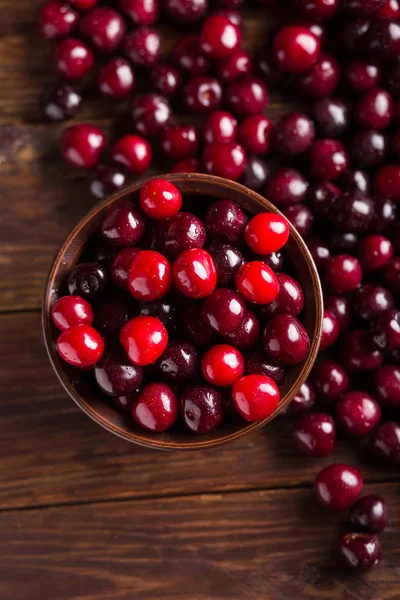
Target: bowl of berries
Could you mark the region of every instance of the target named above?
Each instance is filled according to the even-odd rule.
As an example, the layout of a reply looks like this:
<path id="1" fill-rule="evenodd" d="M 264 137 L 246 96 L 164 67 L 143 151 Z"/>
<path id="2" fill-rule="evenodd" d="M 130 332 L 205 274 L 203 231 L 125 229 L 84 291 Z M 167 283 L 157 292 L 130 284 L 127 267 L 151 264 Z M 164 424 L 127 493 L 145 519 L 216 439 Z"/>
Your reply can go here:
<path id="1" fill-rule="evenodd" d="M 94 206 L 68 236 L 54 259 L 45 290 L 43 308 L 43 333 L 50 361 L 65 390 L 81 409 L 103 427 L 126 440 L 153 448 L 185 450 L 216 446 L 260 428 L 273 419 L 289 404 L 310 372 L 318 352 L 323 316 L 322 294 L 317 269 L 302 238 L 277 209 L 257 193 L 237 183 L 213 176 L 193 173 L 166 175 L 133 185 Z"/>

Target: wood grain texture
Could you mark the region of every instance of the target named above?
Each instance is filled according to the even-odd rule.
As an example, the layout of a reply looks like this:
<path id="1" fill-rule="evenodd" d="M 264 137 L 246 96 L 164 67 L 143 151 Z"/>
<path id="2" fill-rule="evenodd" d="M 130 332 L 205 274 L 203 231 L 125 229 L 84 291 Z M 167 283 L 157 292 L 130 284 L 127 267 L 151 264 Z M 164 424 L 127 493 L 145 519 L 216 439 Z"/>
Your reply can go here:
<path id="1" fill-rule="evenodd" d="M 292 490 L 195 496 L 188 498 L 161 499 L 0 513 L 0 534 L 3 549 L 0 570 L 3 600 L 93 600 L 109 598 L 113 600 L 151 600 L 163 598 L 167 600 L 281 600 L 303 599 L 328 600 L 394 600 L 398 598 L 400 547 L 397 540 L 400 530 L 400 504 L 398 494 L 389 485 L 379 485 L 378 489 L 390 502 L 391 527 L 381 536 L 385 552 L 382 566 L 361 578 L 345 572 L 338 562 L 335 550 L 340 531 L 344 531 L 344 516 L 328 514 L 317 505 L 309 490 Z"/>
<path id="2" fill-rule="evenodd" d="M 259 488 L 275 488 L 284 486 L 309 485 L 321 467 L 332 462 L 332 457 L 321 459 L 309 459 L 296 455 L 291 440 L 291 423 L 283 420 L 275 422 L 256 434 L 214 450 L 190 453 L 159 452 L 140 448 L 123 441 L 103 430 L 82 413 L 65 394 L 50 367 L 41 337 L 39 313 L 0 316 L 0 394 L 6 401 L 0 403 L 0 454 L 3 458 L 0 476 L 0 508 L 80 502 L 92 500 L 119 499 Z M 334 456 L 334 461 L 341 461 L 360 466 L 366 480 L 381 480 L 396 475 L 397 471 L 364 465 L 347 442 L 340 445 Z"/>

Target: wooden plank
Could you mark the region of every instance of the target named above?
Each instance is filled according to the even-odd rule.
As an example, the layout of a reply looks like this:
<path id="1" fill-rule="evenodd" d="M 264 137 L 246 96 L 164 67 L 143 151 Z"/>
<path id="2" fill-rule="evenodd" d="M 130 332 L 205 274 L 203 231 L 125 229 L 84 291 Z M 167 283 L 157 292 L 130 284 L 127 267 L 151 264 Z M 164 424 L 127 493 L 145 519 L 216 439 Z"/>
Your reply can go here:
<path id="1" fill-rule="evenodd" d="M 327 513 L 318 507 L 309 490 L 290 490 L 200 496 L 90 505 L 4 513 L 0 515 L 0 534 L 2 542 L 2 558 L 0 565 L 2 596 L 5 600 L 102 600 L 107 597 L 116 600 L 152 600 L 159 598 L 178 600 L 276 600 L 309 599 L 396 600 L 398 595 L 400 548 L 398 541 L 400 530 L 400 503 L 397 491 L 389 485 L 379 485 L 378 490 L 388 500 L 392 524 L 383 535 L 384 556 L 381 566 L 363 576 L 356 576 L 345 571 L 338 561 L 334 548 L 346 517 Z"/>
<path id="2" fill-rule="evenodd" d="M 208 451 L 189 453 L 164 453 L 148 450 L 128 444 L 105 431 L 80 412 L 62 390 L 49 364 L 41 337 L 39 313 L 6 315 L 0 316 L 0 387 L 2 401 L 0 405 L 0 454 L 2 458 L 0 489 L 0 508 L 80 502 L 95 500 L 134 498 L 151 496 L 262 488 L 273 488 L 310 483 L 319 469 L 330 462 L 341 461 L 360 466 L 366 479 L 381 480 L 396 475 L 396 470 L 364 466 L 348 443 L 340 443 L 336 454 L 324 459 L 308 459 L 296 455 L 290 439 L 291 424 L 284 421 L 277 421 L 258 433 L 230 445 Z"/>

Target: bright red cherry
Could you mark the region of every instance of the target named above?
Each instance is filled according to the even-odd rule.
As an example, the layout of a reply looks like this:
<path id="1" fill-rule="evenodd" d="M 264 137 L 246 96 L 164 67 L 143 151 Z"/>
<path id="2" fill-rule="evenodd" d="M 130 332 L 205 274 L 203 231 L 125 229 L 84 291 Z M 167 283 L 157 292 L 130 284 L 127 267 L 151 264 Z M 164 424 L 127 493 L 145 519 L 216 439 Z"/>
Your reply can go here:
<path id="1" fill-rule="evenodd" d="M 200 35 L 200 48 L 203 53 L 213 59 L 221 59 L 229 55 L 240 46 L 242 35 L 239 27 L 233 24 L 227 17 L 215 15 L 211 15 L 204 22 Z"/>
<path id="2" fill-rule="evenodd" d="M 72 365 L 81 368 L 86 368 L 95 365 L 102 355 L 104 351 L 104 341 L 100 334 L 90 325 L 81 324 L 68 328 L 60 334 L 57 340 L 57 350 L 63 360 Z"/>
<path id="3" fill-rule="evenodd" d="M 192 298 L 199 299 L 209 296 L 216 287 L 217 280 L 217 276 L 214 262 L 210 254 L 204 250 L 199 248 L 193 248 L 180 253 L 173 265 L 173 276 L 176 287 L 184 294 Z"/>
<path id="4" fill-rule="evenodd" d="M 275 382 L 268 376 L 252 374 L 242 377 L 233 385 L 232 392 L 233 401 L 239 414 L 246 420 L 252 422 L 267 418 L 274 412 L 278 405 L 280 400 L 280 395 L 279 390 Z"/>
<path id="5" fill-rule="evenodd" d="M 160 320 L 154 317 L 148 316 L 139 316 L 128 321 L 122 328 L 120 332 L 120 341 L 124 348 L 131 362 L 140 366 L 144 366 L 155 363 L 158 358 L 163 354 L 168 342 L 168 334 L 167 330 Z"/>
<path id="6" fill-rule="evenodd" d="M 211 295 L 204 300 L 202 306 L 202 318 L 213 330 L 223 335 L 234 332 L 240 325 L 245 315 L 245 304 L 240 294 L 232 290 L 225 288 L 220 288 L 213 291 Z"/>
<path id="7" fill-rule="evenodd" d="M 132 415 L 137 424 L 147 430 L 157 432 L 162 432 L 168 430 L 174 425 L 178 418 L 179 412 L 179 404 L 177 396 L 169 385 L 162 383 L 151 383 L 145 387 L 141 392 L 138 399 L 132 407 Z"/>
<path id="8" fill-rule="evenodd" d="M 104 240 L 111 245 L 121 247 L 135 245 L 143 235 L 145 228 L 145 223 L 142 215 L 137 207 L 129 199 L 123 199 L 114 204 L 104 219 L 101 228 L 101 234 Z"/>
<path id="9" fill-rule="evenodd" d="M 122 165 L 128 169 L 130 173 L 138 175 L 144 172 L 150 165 L 152 158 L 151 146 L 145 138 L 137 135 L 126 135 L 121 138 L 111 147 L 110 152 L 111 160 L 114 162 Z"/>
<path id="10" fill-rule="evenodd" d="M 65 130 L 61 142 L 61 152 L 64 158 L 73 166 L 85 169 L 89 169 L 97 165 L 101 154 L 105 147 L 106 143 L 106 139 L 104 134 L 101 130 L 94 126 L 89 124 L 79 124 L 72 126 Z"/>
<path id="11" fill-rule="evenodd" d="M 334 421 L 330 415 L 316 412 L 316 413 L 307 414 L 297 421 L 294 427 L 292 436 L 297 449 L 304 454 L 310 456 L 325 456 L 332 453 L 336 444 L 336 430 Z"/>
<path id="12" fill-rule="evenodd" d="M 339 294 L 355 290 L 360 284 L 362 280 L 362 270 L 359 261 L 350 255 L 342 254 L 331 258 L 327 264 L 325 271 L 325 280 L 332 293 Z"/>
<path id="13" fill-rule="evenodd" d="M 274 58 L 284 71 L 296 73 L 301 73 L 310 70 L 317 60 L 320 48 L 320 40 L 305 27 L 293 26 L 285 26 L 279 31 L 274 40 Z"/>
<path id="14" fill-rule="evenodd" d="M 345 510 L 350 507 L 360 494 L 363 487 L 363 480 L 359 470 L 346 464 L 336 463 L 326 467 L 315 477 L 314 488 L 317 498 L 322 505 L 333 510 Z"/>
<path id="15" fill-rule="evenodd" d="M 288 240 L 290 231 L 287 220 L 282 216 L 272 213 L 259 213 L 250 220 L 246 227 L 245 234 L 245 240 L 251 250 L 257 254 L 270 254 L 279 250 L 285 245 Z"/>
<path id="16" fill-rule="evenodd" d="M 162 297 L 170 290 L 172 282 L 172 271 L 171 266 L 167 259 L 159 253 L 151 250 L 142 250 L 136 255 L 131 264 L 128 276 L 128 284 L 131 295 L 136 299 L 142 301 L 151 301 L 156 300 Z"/>
<path id="17" fill-rule="evenodd" d="M 219 344 L 210 348 L 205 354 L 202 360 L 201 367 L 203 377 L 210 383 L 219 387 L 230 387 L 243 375 L 244 369 L 244 362 L 242 354 L 235 348 L 227 344 Z"/>
<path id="18" fill-rule="evenodd" d="M 121 15 L 110 7 L 97 7 L 82 18 L 80 22 L 79 31 L 97 50 L 103 53 L 108 54 L 115 52 L 124 37 L 126 30 L 126 25 Z"/>
<path id="19" fill-rule="evenodd" d="M 50 0 L 41 8 L 39 23 L 40 31 L 43 36 L 48 39 L 59 39 L 65 37 L 71 33 L 77 24 L 79 17 L 78 13 L 72 9 L 68 4 L 64 4 L 56 0 Z"/>
<path id="20" fill-rule="evenodd" d="M 219 79 L 225 83 L 229 83 L 241 77 L 252 74 L 253 68 L 253 62 L 249 53 L 240 48 L 238 48 L 223 59 L 219 61 L 216 66 L 216 71 Z"/>
<path id="21" fill-rule="evenodd" d="M 139 198 L 140 207 L 145 214 L 151 218 L 156 219 L 166 219 L 178 213 L 182 205 L 182 197 L 180 192 L 172 183 L 164 179 L 158 178 L 151 180 L 143 185 L 140 191 Z"/>
<path id="22" fill-rule="evenodd" d="M 91 305 L 86 300 L 79 296 L 65 296 L 60 298 L 59 298 L 52 308 L 51 313 L 53 321 L 57 328 L 63 331 L 79 324 L 92 325 L 94 317 Z"/>
<path id="23" fill-rule="evenodd" d="M 246 299 L 257 304 L 267 304 L 276 299 L 279 291 L 279 284 L 275 273 L 263 261 L 253 261 L 244 264 L 237 272 L 235 276 L 235 284 L 236 288 L 242 295 Z"/>
<path id="24" fill-rule="evenodd" d="M 309 337 L 304 327 L 293 315 L 287 314 L 280 314 L 274 316 L 269 322 L 264 330 L 262 342 L 264 350 L 271 360 L 279 364 L 292 366 L 301 363 L 306 357 L 310 348 L 310 342 Z"/>
<path id="25" fill-rule="evenodd" d="M 75 38 L 70 37 L 63 40 L 58 44 L 55 50 L 55 69 L 57 74 L 65 79 L 74 80 L 80 79 L 90 71 L 94 65 L 94 55 L 91 49 L 81 41 Z"/>
<path id="26" fill-rule="evenodd" d="M 118 100 L 125 98 L 131 93 L 135 85 L 135 75 L 129 62 L 123 58 L 112 58 L 98 71 L 96 81 L 97 87 L 103 95 L 107 98 Z"/>
<path id="27" fill-rule="evenodd" d="M 336 405 L 336 418 L 338 423 L 345 432 L 354 436 L 360 436 L 368 434 L 380 421 L 382 412 L 378 402 L 371 396 L 365 392 L 357 391 L 353 391 L 345 393 Z"/>
<path id="28" fill-rule="evenodd" d="M 242 176 L 246 165 L 246 155 L 242 146 L 233 142 L 228 142 L 222 143 L 215 142 L 205 146 L 202 158 L 205 169 L 208 173 L 236 181 Z"/>

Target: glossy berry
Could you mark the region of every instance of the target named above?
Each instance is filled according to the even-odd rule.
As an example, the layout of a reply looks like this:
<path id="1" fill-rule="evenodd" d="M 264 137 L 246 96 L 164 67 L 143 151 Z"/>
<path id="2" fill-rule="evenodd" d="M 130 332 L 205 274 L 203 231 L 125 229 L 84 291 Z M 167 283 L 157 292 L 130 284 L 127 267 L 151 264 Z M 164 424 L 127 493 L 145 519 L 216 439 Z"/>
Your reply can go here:
<path id="1" fill-rule="evenodd" d="M 161 42 L 160 37 L 157 31 L 150 27 L 141 27 L 132 31 L 125 36 L 123 43 L 123 51 L 126 57 L 131 61 L 134 66 L 145 68 L 151 67 L 159 61 L 161 53 Z"/>
<path id="2" fill-rule="evenodd" d="M 228 334 L 233 332 L 240 326 L 245 314 L 245 304 L 241 296 L 236 292 L 227 288 L 220 288 L 211 293 L 203 302 L 201 312 L 203 321 L 219 334 Z"/>
<path id="3" fill-rule="evenodd" d="M 114 408 L 121 414 L 125 417 L 132 417 L 132 409 L 133 405 L 137 400 L 140 394 L 140 387 L 133 392 L 133 393 L 125 395 L 115 397 L 114 396 L 112 400 Z"/>
<path id="4" fill-rule="evenodd" d="M 44 115 L 49 119 L 55 121 L 62 121 L 74 117 L 77 113 L 80 107 L 82 98 L 80 94 L 70 86 L 66 84 L 57 84 L 46 91 L 42 98 L 41 104 Z"/>
<path id="5" fill-rule="evenodd" d="M 157 362 L 156 365 L 161 377 L 172 383 L 180 383 L 190 381 L 196 377 L 198 370 L 198 355 L 196 349 L 191 343 L 183 341 L 171 341 L 162 355 Z"/>
<path id="6" fill-rule="evenodd" d="M 139 248 L 128 247 L 121 250 L 115 257 L 110 267 L 110 272 L 111 278 L 115 284 L 119 287 L 124 290 L 128 290 L 128 277 L 130 268 L 133 261 L 136 256 L 141 249 Z"/>
<path id="7" fill-rule="evenodd" d="M 348 156 L 345 148 L 339 141 L 328 139 L 315 140 L 310 149 L 311 172 L 315 180 L 320 181 L 332 181 L 336 179 L 345 172 L 348 166 Z"/>
<path id="8" fill-rule="evenodd" d="M 245 420 L 252 422 L 267 418 L 273 413 L 279 404 L 280 396 L 279 390 L 276 384 L 271 378 L 264 375 L 251 374 L 240 378 L 234 385 L 232 389 L 232 398 L 238 412 Z"/>
<path id="9" fill-rule="evenodd" d="M 393 102 L 392 98 L 388 92 L 380 88 L 373 88 L 373 89 L 365 93 L 359 101 L 354 110 L 354 116 L 357 123 L 360 127 L 378 129 L 376 130 L 384 129 L 388 126 L 392 118 L 393 110 Z"/>
<path id="10" fill-rule="evenodd" d="M 245 299 L 256 304 L 267 304 L 275 300 L 279 291 L 279 284 L 275 273 L 263 261 L 251 261 L 243 265 L 237 272 L 235 276 L 235 287 Z"/>
<path id="11" fill-rule="evenodd" d="M 290 231 L 287 221 L 284 217 L 273 213 L 259 213 L 248 222 L 245 232 L 245 240 L 250 249 L 257 254 L 270 254 L 279 251 L 285 245 L 288 240 Z"/>
<path id="12" fill-rule="evenodd" d="M 260 306 L 261 315 L 267 318 L 277 314 L 283 314 L 287 313 L 296 316 L 303 310 L 304 304 L 304 293 L 299 283 L 290 276 L 283 273 L 278 273 L 276 275 L 279 285 L 279 291 L 275 300 L 264 306 Z"/>
<path id="13" fill-rule="evenodd" d="M 222 336 L 225 342 L 232 345 L 242 351 L 248 350 L 256 345 L 260 337 L 260 327 L 259 322 L 254 313 L 250 311 L 246 311 L 241 323 L 233 332 Z"/>
<path id="14" fill-rule="evenodd" d="M 306 28 L 298 26 L 287 26 L 280 29 L 274 40 L 274 58 L 283 70 L 293 73 L 299 73 L 307 71 L 312 68 L 317 60 L 320 48 L 320 44 L 319 39 Z"/>
<path id="15" fill-rule="evenodd" d="M 378 235 L 371 235 L 366 237 L 360 242 L 358 250 L 358 255 L 361 265 L 365 272 L 378 270 L 383 268 L 393 256 L 393 248 L 392 244 L 388 238 Z"/>
<path id="16" fill-rule="evenodd" d="M 245 261 L 243 254 L 235 247 L 227 244 L 215 243 L 205 248 L 213 258 L 217 274 L 217 287 L 224 287 L 232 284 L 235 274 Z"/>
<path id="17" fill-rule="evenodd" d="M 179 412 L 179 405 L 177 396 L 170 386 L 163 383 L 152 383 L 143 388 L 138 399 L 132 408 L 132 416 L 136 423 L 146 430 L 157 432 L 162 432 L 168 430 L 174 425 L 178 418 Z"/>
<path id="18" fill-rule="evenodd" d="M 383 353 L 373 345 L 369 332 L 365 330 L 354 330 L 344 338 L 341 355 L 341 361 L 344 367 L 349 371 L 356 372 L 371 371 L 381 366 L 383 359 Z"/>
<path id="19" fill-rule="evenodd" d="M 379 426 L 374 433 L 371 444 L 372 451 L 377 458 L 387 460 L 389 459 L 395 463 L 400 465 L 400 424 L 393 421 L 387 421 Z"/>
<path id="20" fill-rule="evenodd" d="M 391 308 L 394 306 L 394 299 L 391 293 L 385 288 L 377 284 L 368 282 L 364 284 L 354 292 L 353 299 L 353 303 L 356 315 L 366 321 L 370 321 L 370 319 Z"/>
<path id="21" fill-rule="evenodd" d="M 171 110 L 167 99 L 160 95 L 149 93 L 143 93 L 135 96 L 132 103 L 131 112 L 133 122 L 137 132 L 146 137 L 150 137 L 160 133 L 169 123 L 171 116 Z"/>
<path id="22" fill-rule="evenodd" d="M 374 376 L 374 384 L 378 398 L 381 404 L 386 407 L 396 407 L 400 406 L 400 368 L 398 365 L 386 364 L 375 371 Z"/>
<path id="23" fill-rule="evenodd" d="M 325 350 L 334 344 L 338 337 L 340 332 L 339 324 L 336 316 L 325 309 L 323 319 L 321 340 L 319 349 L 321 351 Z"/>
<path id="24" fill-rule="evenodd" d="M 346 392 L 336 405 L 336 419 L 341 428 L 347 433 L 353 436 L 362 436 L 368 434 L 378 424 L 381 418 L 381 408 L 375 399 L 367 393 L 358 391 Z"/>
<path id="25" fill-rule="evenodd" d="M 88 124 L 74 125 L 65 130 L 61 142 L 61 152 L 64 159 L 73 166 L 78 168 L 89 169 L 96 166 L 105 147 L 106 143 L 106 139 L 104 133 L 96 127 Z"/>
<path id="26" fill-rule="evenodd" d="M 263 262 L 273 270 L 276 272 L 281 272 L 283 267 L 284 261 L 284 254 L 281 252 L 277 252 L 270 254 L 256 257 Z"/>
<path id="27" fill-rule="evenodd" d="M 346 464 L 336 463 L 326 467 L 315 477 L 314 488 L 318 501 L 324 506 L 332 510 L 345 510 L 350 507 L 360 494 L 363 487 L 363 480 L 359 470 Z"/>
<path id="28" fill-rule="evenodd" d="M 140 240 L 143 235 L 145 228 L 145 223 L 142 215 L 137 207 L 129 199 L 123 199 L 114 204 L 104 219 L 101 228 L 101 234 L 104 240 L 113 246 L 124 247 L 134 245 Z"/>
<path id="29" fill-rule="evenodd" d="M 179 320 L 180 330 L 181 335 L 187 340 L 194 344 L 197 347 L 203 347 L 209 344 L 215 335 L 212 329 L 204 323 L 201 317 L 201 306 L 193 303 L 189 308 L 184 311 Z"/>
<path id="30" fill-rule="evenodd" d="M 380 70 L 378 66 L 371 61 L 361 60 L 354 60 L 347 65 L 343 75 L 346 84 L 350 91 L 357 94 L 364 93 L 378 85 L 380 78 Z"/>
<path id="31" fill-rule="evenodd" d="M 206 12 L 207 8 L 207 0 L 167 0 L 165 4 L 165 10 L 168 17 L 180 24 L 185 25 L 189 25 L 202 19 Z"/>
<path id="32" fill-rule="evenodd" d="M 113 165 L 99 164 L 96 168 L 91 177 L 90 184 L 90 190 L 93 196 L 98 199 L 102 199 L 105 197 L 118 191 L 126 185 L 128 181 L 129 175 L 128 171 L 123 166 Z"/>
<path id="33" fill-rule="evenodd" d="M 264 194 L 267 199 L 272 203 L 276 205 L 280 208 L 299 203 L 303 201 L 308 187 L 308 183 L 299 171 L 292 169 L 283 168 L 278 170 L 268 178 Z"/>
<path id="34" fill-rule="evenodd" d="M 202 158 L 205 168 L 208 173 L 236 181 L 241 177 L 244 171 L 246 163 L 246 156 L 243 148 L 239 144 L 226 142 L 227 143 L 213 143 L 206 146 L 204 150 Z"/>
<path id="35" fill-rule="evenodd" d="M 264 154 L 268 152 L 270 145 L 270 137 L 272 129 L 272 123 L 268 118 L 262 115 L 250 115 L 242 121 L 239 129 L 238 140 L 247 152 L 254 154 Z"/>
<path id="36" fill-rule="evenodd" d="M 159 253 L 151 250 L 141 250 L 134 258 L 131 264 L 128 276 L 128 285 L 131 295 L 136 299 L 142 301 L 151 301 L 156 300 L 168 293 L 172 283 L 172 271 L 171 266 L 167 259 Z"/>
<path id="37" fill-rule="evenodd" d="M 295 397 L 291 401 L 284 409 L 281 414 L 288 418 L 299 417 L 309 412 L 313 408 L 315 401 L 315 390 L 308 379 L 301 387 Z"/>
<path id="38" fill-rule="evenodd" d="M 243 117 L 262 113 L 267 106 L 269 98 L 267 89 L 263 82 L 259 77 L 247 76 L 234 81 L 226 88 L 225 95 L 225 100 L 228 107 L 235 115 Z"/>
<path id="39" fill-rule="evenodd" d="M 153 24 L 157 21 L 159 14 L 159 4 L 158 0 L 119 0 L 118 5 L 120 10 L 129 20 L 134 26 L 148 26 Z"/>
<path id="40" fill-rule="evenodd" d="M 386 134 L 380 131 L 373 129 L 366 129 L 364 130 L 359 130 L 353 137 L 350 147 L 350 154 L 353 161 L 360 167 L 368 169 L 378 166 L 385 158 L 388 152 L 388 139 Z"/>
<path id="41" fill-rule="evenodd" d="M 375 192 L 379 195 L 395 202 L 400 202 L 400 165 L 393 163 L 389 163 L 380 168 L 375 174 L 373 181 L 373 185 Z"/>
<path id="42" fill-rule="evenodd" d="M 53 322 L 59 330 L 63 331 L 80 324 L 92 325 L 94 316 L 91 306 L 85 299 L 78 296 L 65 296 L 58 299 L 51 309 L 51 314 Z"/>
<path id="43" fill-rule="evenodd" d="M 219 344 L 210 348 L 205 354 L 201 363 L 201 368 L 203 376 L 208 382 L 219 387 L 230 387 L 243 375 L 244 369 L 244 362 L 242 354 L 235 348 L 227 344 Z"/>
<path id="44" fill-rule="evenodd" d="M 370 324 L 371 339 L 375 347 L 383 351 L 390 351 L 400 349 L 400 312 L 397 308 L 392 308 L 373 317 Z"/>
<path id="45" fill-rule="evenodd" d="M 235 202 L 228 200 L 218 200 L 210 205 L 205 214 L 204 219 L 204 223 L 208 233 L 213 240 L 235 245 L 239 246 L 243 244 L 245 231 L 248 221 L 248 217 L 244 212 Z"/>
<path id="46" fill-rule="evenodd" d="M 164 326 L 170 331 L 174 331 L 176 329 L 177 313 L 177 309 L 170 299 L 163 298 L 165 299 L 148 302 L 144 302 L 140 304 L 137 310 L 137 316 L 151 316 L 159 319 Z"/>
<path id="47" fill-rule="evenodd" d="M 253 62 L 249 53 L 240 48 L 238 48 L 223 59 L 219 61 L 216 66 L 216 71 L 219 79 L 225 83 L 230 83 L 244 76 L 250 75 L 253 70 Z"/>
<path id="48" fill-rule="evenodd" d="M 236 139 L 238 128 L 237 120 L 229 113 L 225 111 L 213 111 L 207 118 L 202 127 L 202 133 L 204 141 L 209 144 L 216 142 L 234 142 Z"/>
<path id="49" fill-rule="evenodd" d="M 244 185 L 255 191 L 259 191 L 265 186 L 267 179 L 269 175 L 269 169 L 266 163 L 261 159 L 257 156 L 248 156 L 247 161 L 244 172 L 240 181 Z"/>
<path id="50" fill-rule="evenodd" d="M 349 384 L 349 378 L 344 368 L 337 362 L 330 360 L 325 360 L 320 362 L 313 368 L 312 375 L 312 381 L 315 387 L 316 392 L 321 399 L 327 402 L 333 402 L 339 399 L 343 393 L 347 391 Z"/>
<path id="51" fill-rule="evenodd" d="M 87 39 L 94 48 L 99 51 L 106 54 L 110 54 L 116 51 L 123 39 L 126 31 L 126 25 L 121 15 L 114 10 L 108 7 L 97 7 L 82 18 L 80 22 L 79 29 L 82 36 Z"/>
<path id="52" fill-rule="evenodd" d="M 377 12 L 376 10 L 375 16 L 380 18 L 395 19 L 400 17 L 400 3 L 396 0 L 386 0 L 385 4 Z"/>
<path id="53" fill-rule="evenodd" d="M 118 140 L 112 147 L 110 151 L 111 160 L 125 167 L 131 173 L 137 175 L 143 173 L 150 165 L 152 158 L 151 148 L 146 139 L 136 135 L 126 135 Z"/>
<path id="54" fill-rule="evenodd" d="M 193 248 L 180 253 L 173 265 L 173 276 L 176 287 L 185 295 L 191 298 L 199 299 L 210 295 L 215 288 L 217 280 L 216 271 L 213 259 L 209 253 L 199 248 Z"/>
<path id="55" fill-rule="evenodd" d="M 270 378 L 277 383 L 281 382 L 285 376 L 285 372 L 282 366 L 276 364 L 267 357 L 265 353 L 256 349 L 253 349 L 245 354 L 244 358 L 245 360 L 245 375 L 249 375 L 254 374 L 266 376 Z"/>
<path id="56" fill-rule="evenodd" d="M 329 260 L 331 256 L 331 253 L 328 245 L 317 238 L 309 238 L 307 241 L 307 245 L 311 255 L 315 263 L 318 270 L 324 269 Z"/>
<path id="57" fill-rule="evenodd" d="M 293 430 L 292 437 L 296 447 L 300 452 L 308 456 L 325 456 L 332 453 L 336 444 L 336 430 L 334 421 L 330 415 L 324 413 L 316 412 L 317 413 L 307 414 L 297 421 Z"/>
<path id="58" fill-rule="evenodd" d="M 222 423 L 224 416 L 224 407 L 222 395 L 217 389 L 209 385 L 193 385 L 185 389 L 181 397 L 181 413 L 182 419 L 186 427 L 192 432 L 199 434 L 203 434 L 213 430 Z"/>
<path id="59" fill-rule="evenodd" d="M 350 255 L 342 254 L 331 258 L 327 264 L 325 272 L 325 278 L 327 285 L 332 293 L 339 294 L 355 290 L 360 284 L 362 280 L 362 270 L 359 261 Z"/>
<path id="60" fill-rule="evenodd" d="M 79 263 L 72 268 L 67 279 L 67 283 L 68 293 L 71 295 L 77 295 L 82 297 L 85 299 L 90 299 L 102 292 L 103 292 L 107 284 L 108 279 L 106 269 L 99 263 Z"/>
<path id="61" fill-rule="evenodd" d="M 333 97 L 328 96 L 322 98 L 315 103 L 312 108 L 312 114 L 316 124 L 317 129 L 321 137 L 334 138 L 341 136 L 349 127 L 350 117 L 348 105 L 342 101 Z"/>
<path id="62" fill-rule="evenodd" d="M 184 109 L 190 113 L 205 113 L 216 109 L 220 106 L 222 99 L 222 89 L 218 80 L 212 77 L 204 76 L 197 76 L 187 82 L 182 91 L 182 101 Z"/>
<path id="63" fill-rule="evenodd" d="M 156 362 L 165 350 L 168 342 L 168 334 L 167 330 L 160 320 L 154 317 L 148 316 L 140 316 L 132 319 L 125 324 L 121 330 L 120 335 L 120 341 L 132 363 L 141 366 L 145 366 Z"/>
<path id="64" fill-rule="evenodd" d="M 368 195 L 370 188 L 370 179 L 369 175 L 366 171 L 359 169 L 347 169 L 343 175 L 339 178 L 338 183 L 344 192 L 354 192 L 358 191 L 365 195 Z M 373 221 L 375 220 L 377 215 L 374 215 Z"/>
<path id="65" fill-rule="evenodd" d="M 180 253 L 186 250 L 194 248 L 200 248 L 204 245 L 206 238 L 206 232 L 202 221 L 194 214 L 187 212 L 179 212 L 166 220 L 162 220 L 154 225 L 156 234 L 155 249 L 168 256 L 174 258 Z"/>
<path id="66" fill-rule="evenodd" d="M 153 219 L 166 219 L 178 213 L 182 205 L 182 196 L 178 189 L 170 182 L 164 179 L 153 179 L 144 184 L 140 190 L 139 197 L 140 206 L 143 212 L 149 217 Z"/>
<path id="67" fill-rule="evenodd" d="M 350 522 L 356 529 L 370 532 L 371 533 L 379 533 L 387 527 L 389 521 L 387 504 L 379 495 L 371 494 L 358 499 L 351 509 L 350 514 Z"/>
<path id="68" fill-rule="evenodd" d="M 101 336 L 93 327 L 84 324 L 80 324 L 67 329 L 60 334 L 57 340 L 57 350 L 62 359 L 66 362 L 74 366 L 81 368 L 87 368 L 93 366 L 101 357 L 104 351 L 104 342 Z"/>
<path id="69" fill-rule="evenodd" d="M 312 69 L 308 72 L 297 77 L 296 84 L 296 88 L 304 98 L 316 99 L 328 96 L 334 91 L 338 84 L 340 76 L 339 66 L 335 58 L 331 55 L 321 53 Z"/>
<path id="70" fill-rule="evenodd" d="M 336 202 L 331 215 L 333 224 L 336 230 L 346 232 L 350 231 L 354 234 L 368 232 L 374 215 L 374 208 L 371 201 L 359 192 L 345 192 Z M 343 247 L 337 249 L 345 249 Z"/>
<path id="71" fill-rule="evenodd" d="M 111 396 L 120 396 L 133 393 L 142 382 L 143 376 L 143 371 L 141 367 L 131 363 L 125 353 L 122 347 L 118 345 L 107 349 L 103 356 L 97 364 L 95 368 L 95 376 L 97 384 L 103 392 Z"/>
<path id="72" fill-rule="evenodd" d="M 233 24 L 227 17 L 216 15 L 211 15 L 204 22 L 200 35 L 200 48 L 203 53 L 213 59 L 223 59 L 240 46 L 242 35 L 239 27 Z"/>
<path id="73" fill-rule="evenodd" d="M 304 327 L 294 316 L 287 314 L 275 315 L 267 325 L 264 331 L 262 341 L 264 350 L 271 359 L 279 364 L 292 366 L 301 363 L 306 357 L 310 348 L 310 341 L 307 333 Z"/>
<path id="74" fill-rule="evenodd" d="M 199 147 L 198 130 L 192 125 L 170 125 L 165 128 L 161 135 L 160 146 L 166 157 L 175 161 L 190 158 L 196 155 Z"/>
<path id="75" fill-rule="evenodd" d="M 65 37 L 71 33 L 76 26 L 79 18 L 78 13 L 71 8 L 68 4 L 64 4 L 55 0 L 49 0 L 42 8 L 40 13 L 39 24 L 41 34 L 48 39 L 59 39 Z"/>
<path id="76" fill-rule="evenodd" d="M 180 39 L 172 50 L 171 55 L 171 59 L 177 66 L 183 75 L 190 77 L 195 77 L 203 75 L 207 73 L 210 66 L 208 58 L 201 52 L 199 42 L 199 37 L 195 35 L 186 35 Z"/>
<path id="77" fill-rule="evenodd" d="M 277 124 L 274 131 L 274 146 L 277 152 L 287 156 L 291 156 L 303 153 L 309 148 L 314 138 L 315 134 L 314 124 L 306 115 L 299 113 L 290 113 L 282 118 Z"/>
<path id="78" fill-rule="evenodd" d="M 344 564 L 349 568 L 353 570 L 365 572 L 370 570 L 379 564 L 382 554 L 382 548 L 380 540 L 376 535 L 365 533 L 352 533 L 342 536 L 339 546 L 339 554 Z"/>
<path id="79" fill-rule="evenodd" d="M 125 98 L 131 93 L 135 85 L 135 75 L 128 61 L 123 58 L 112 58 L 98 71 L 96 81 L 97 89 L 107 98 L 118 100 Z"/>

